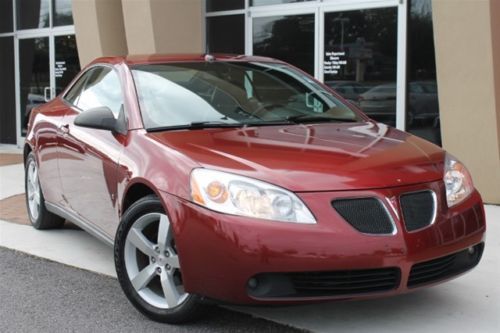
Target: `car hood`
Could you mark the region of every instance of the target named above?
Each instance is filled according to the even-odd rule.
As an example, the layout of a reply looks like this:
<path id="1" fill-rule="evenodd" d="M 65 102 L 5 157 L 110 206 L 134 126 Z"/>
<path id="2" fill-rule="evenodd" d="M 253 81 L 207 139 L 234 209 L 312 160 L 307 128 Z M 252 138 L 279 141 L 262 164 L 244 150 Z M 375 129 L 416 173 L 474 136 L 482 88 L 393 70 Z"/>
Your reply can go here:
<path id="1" fill-rule="evenodd" d="M 434 181 L 442 178 L 443 150 L 433 144 L 409 134 L 375 122 L 356 123 L 272 126 L 168 131 L 150 134 L 153 138 L 185 155 L 202 167 L 234 173 L 266 181 L 296 192 L 327 191 L 382 188 Z"/>

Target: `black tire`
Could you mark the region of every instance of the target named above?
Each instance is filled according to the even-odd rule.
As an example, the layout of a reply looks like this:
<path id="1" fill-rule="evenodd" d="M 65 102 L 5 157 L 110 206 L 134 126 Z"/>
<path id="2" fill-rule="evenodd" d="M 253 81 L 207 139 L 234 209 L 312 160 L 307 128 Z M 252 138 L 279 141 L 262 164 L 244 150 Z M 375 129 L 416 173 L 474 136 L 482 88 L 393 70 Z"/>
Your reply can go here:
<path id="1" fill-rule="evenodd" d="M 34 212 L 30 209 L 28 194 L 28 169 L 33 162 L 37 169 L 38 168 L 36 159 L 34 153 L 30 152 L 26 160 L 25 167 L 25 198 L 28 215 L 30 221 L 33 227 L 40 230 L 57 228 L 61 227 L 64 223 L 65 219 L 62 218 L 48 211 L 45 204 L 45 200 L 43 195 L 43 191 L 41 188 L 39 180 L 37 180 L 39 188 L 39 203 L 38 214 L 36 217 Z"/>
<path id="2" fill-rule="evenodd" d="M 173 324 L 178 324 L 190 322 L 198 318 L 202 305 L 198 296 L 190 294 L 187 297 L 182 303 L 175 307 L 166 309 L 157 307 L 150 304 L 138 294 L 131 282 L 127 272 L 125 257 L 125 245 L 127 236 L 134 223 L 141 217 L 150 213 L 157 213 L 164 214 L 166 213 L 159 199 L 154 195 L 149 195 L 140 199 L 131 205 L 123 215 L 115 239 L 114 253 L 115 265 L 118 279 L 122 289 L 128 299 L 136 309 L 151 319 L 159 322 Z"/>

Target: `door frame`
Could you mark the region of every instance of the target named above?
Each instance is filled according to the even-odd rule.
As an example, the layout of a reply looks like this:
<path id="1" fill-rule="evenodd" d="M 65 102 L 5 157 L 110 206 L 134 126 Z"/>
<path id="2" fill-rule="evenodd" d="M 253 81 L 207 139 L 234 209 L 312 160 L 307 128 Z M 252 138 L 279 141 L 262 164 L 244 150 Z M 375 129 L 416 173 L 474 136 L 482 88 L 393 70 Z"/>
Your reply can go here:
<path id="1" fill-rule="evenodd" d="M 55 49 L 55 36 L 75 35 L 75 31 L 74 26 L 63 26 L 63 27 L 32 29 L 17 31 L 14 34 L 15 82 L 16 117 L 16 128 L 17 146 L 22 147 L 24 143 L 25 138 L 22 134 L 21 125 L 22 127 L 21 107 L 20 94 L 21 96 L 20 75 L 19 43 L 21 40 L 39 38 L 48 38 L 49 42 L 49 73 L 50 95 L 50 99 L 54 99 L 56 90 L 55 63 L 56 58 Z"/>

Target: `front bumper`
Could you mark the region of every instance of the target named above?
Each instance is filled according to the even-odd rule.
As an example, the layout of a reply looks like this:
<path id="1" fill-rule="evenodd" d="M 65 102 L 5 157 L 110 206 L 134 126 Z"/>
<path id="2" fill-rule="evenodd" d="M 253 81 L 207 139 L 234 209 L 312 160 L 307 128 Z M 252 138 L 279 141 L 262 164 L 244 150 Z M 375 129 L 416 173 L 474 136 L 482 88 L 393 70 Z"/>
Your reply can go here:
<path id="1" fill-rule="evenodd" d="M 184 286 L 188 292 L 223 301 L 242 304 L 269 303 L 282 303 L 337 299 L 364 298 L 383 295 L 392 295 L 408 291 L 424 285 L 434 284 L 456 276 L 474 266 L 480 259 L 486 229 L 484 213 L 481 197 L 477 191 L 458 206 L 448 210 L 442 182 L 376 190 L 309 193 L 298 194 L 314 214 L 318 224 L 308 225 L 269 221 L 217 213 L 166 193 L 162 193 L 162 198 L 175 228 L 176 244 L 180 256 Z M 388 290 L 361 290 L 355 294 L 350 291 L 344 294 L 306 294 L 283 292 L 252 291 L 256 284 L 271 281 L 274 286 L 289 284 L 281 278 L 289 273 L 321 274 L 325 272 L 346 273 L 370 271 L 381 269 L 394 269 L 397 275 L 397 283 Z M 331 206 L 332 199 L 352 197 L 377 197 L 384 203 L 396 224 L 396 232 L 392 235 L 367 235 L 356 230 L 341 217 Z M 420 230 L 406 232 L 398 199 L 401 194 L 431 188 L 437 195 L 437 207 L 435 223 Z M 423 284 L 409 285 L 410 271 L 420 267 L 414 265 L 438 259 L 446 260 L 449 255 L 462 252 L 476 245 L 476 261 L 463 269 L 458 269 L 447 275 L 439 275 Z M 279 276 L 278 281 L 258 280 L 263 276 Z"/>

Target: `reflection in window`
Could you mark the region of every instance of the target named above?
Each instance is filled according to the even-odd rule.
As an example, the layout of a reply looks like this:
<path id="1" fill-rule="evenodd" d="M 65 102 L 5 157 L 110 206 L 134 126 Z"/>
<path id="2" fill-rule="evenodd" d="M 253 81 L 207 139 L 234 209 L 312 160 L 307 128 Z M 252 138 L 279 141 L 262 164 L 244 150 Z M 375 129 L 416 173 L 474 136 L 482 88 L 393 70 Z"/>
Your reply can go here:
<path id="1" fill-rule="evenodd" d="M 21 106 L 20 110 L 21 128 L 23 136 L 26 131 L 26 127 L 30 112 L 33 108 L 45 103 L 44 96 L 45 88 L 50 87 L 49 60 L 49 38 L 35 38 L 31 39 L 19 39 L 19 46 L 20 90 L 20 100 Z"/>
<path id="2" fill-rule="evenodd" d="M 13 31 L 13 27 L 12 2 L 11 0 L 0 0 L 0 33 L 4 33 L 11 32 Z"/>
<path id="3" fill-rule="evenodd" d="M 244 8 L 245 0 L 207 0 L 206 3 L 206 8 L 207 12 L 222 11 L 233 10 L 242 9 Z"/>
<path id="4" fill-rule="evenodd" d="M 305 15 L 283 16 L 263 17 L 253 19 L 253 55 L 266 56 L 282 60 L 292 64 L 314 76 L 314 41 L 315 23 L 314 14 L 307 14 Z"/>
<path id="5" fill-rule="evenodd" d="M 294 3 L 310 1 L 314 1 L 312 0 L 251 0 L 251 4 L 249 5 L 253 6 L 272 5 L 277 4 Z"/>
<path id="6" fill-rule="evenodd" d="M 59 94 L 71 81 L 79 72 L 80 68 L 75 35 L 66 35 L 62 36 L 55 36 L 54 38 L 56 59 L 55 60 L 55 70 L 56 94 Z"/>
<path id="7" fill-rule="evenodd" d="M 94 69 L 86 83 L 83 91 L 77 99 L 76 104 L 80 109 L 85 111 L 94 108 L 104 106 L 110 108 L 116 118 L 123 104 L 123 96 L 119 79 L 116 73 L 112 69 L 105 67 L 107 68 L 98 68 Z"/>
<path id="8" fill-rule="evenodd" d="M 72 0 L 52 0 L 53 20 L 53 26 L 73 25 L 72 6 Z"/>
<path id="9" fill-rule="evenodd" d="M 49 9 L 50 5 L 49 0 L 16 0 L 17 24 L 17 29 L 28 29 L 45 28 L 50 26 L 49 18 Z"/>
<path id="10" fill-rule="evenodd" d="M 411 0 L 410 5 L 410 17 L 408 25 L 408 93 L 406 113 L 407 125 L 407 130 L 412 133 L 440 145 L 441 144 L 440 125 L 438 98 L 438 90 L 436 80 L 436 73 L 435 52 L 433 34 L 432 9 L 431 0 Z"/>
<path id="11" fill-rule="evenodd" d="M 351 102 L 359 105 L 367 115 L 376 120 L 395 125 L 396 113 L 397 46 L 397 8 L 385 8 L 326 13 L 325 17 L 324 64 L 324 79 L 325 83 L 336 90 Z"/>
<path id="12" fill-rule="evenodd" d="M 214 53 L 245 54 L 245 50 L 244 15 L 239 15 L 208 17 L 206 20 L 207 39 L 207 44 L 209 52 Z"/>

